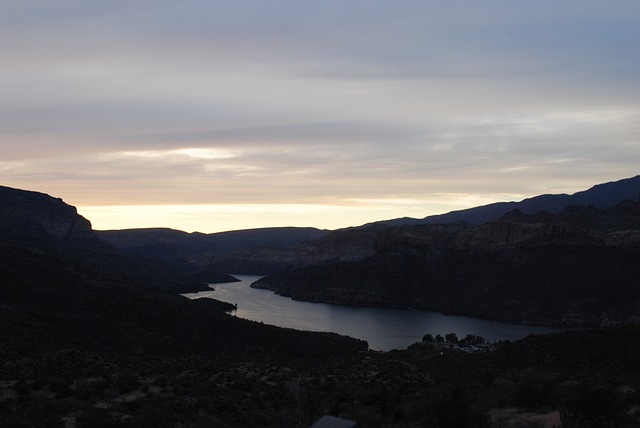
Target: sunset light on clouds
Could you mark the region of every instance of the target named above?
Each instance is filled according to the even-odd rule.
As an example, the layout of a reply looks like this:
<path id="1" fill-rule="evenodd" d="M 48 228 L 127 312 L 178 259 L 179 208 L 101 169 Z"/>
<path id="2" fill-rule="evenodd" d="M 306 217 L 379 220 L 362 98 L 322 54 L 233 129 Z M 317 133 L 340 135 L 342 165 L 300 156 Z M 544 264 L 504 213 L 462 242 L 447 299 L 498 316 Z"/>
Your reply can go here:
<path id="1" fill-rule="evenodd" d="M 633 1 L 512 2 L 358 1 L 327 2 L 271 1 L 114 1 L 104 2 L 28 0 L 0 4 L 0 151 L 0 184 L 48 193 L 74 205 L 99 229 L 163 226 L 202 232 L 285 225 L 337 228 L 403 216 L 421 217 L 502 200 L 517 200 L 545 193 L 572 193 L 600 183 L 637 175 L 640 156 L 640 3 Z"/>

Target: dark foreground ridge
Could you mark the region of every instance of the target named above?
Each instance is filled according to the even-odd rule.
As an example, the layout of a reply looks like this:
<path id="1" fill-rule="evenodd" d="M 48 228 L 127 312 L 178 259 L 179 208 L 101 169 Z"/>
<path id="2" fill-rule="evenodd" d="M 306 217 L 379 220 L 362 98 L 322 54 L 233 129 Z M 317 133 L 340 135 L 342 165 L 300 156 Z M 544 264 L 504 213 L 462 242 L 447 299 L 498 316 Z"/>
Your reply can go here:
<path id="1" fill-rule="evenodd" d="M 483 427 L 534 426 L 536 419 L 560 420 L 565 427 L 637 426 L 640 421 L 640 326 L 630 325 L 544 336 L 532 336 L 518 342 L 497 344 L 493 352 L 469 354 L 440 344 L 419 343 L 404 351 L 368 352 L 364 342 L 332 334 L 299 332 L 241 320 L 226 314 L 220 304 L 206 300 L 191 301 L 178 295 L 191 280 L 185 279 L 190 272 L 146 259 L 133 258 L 96 239 L 88 222 L 62 201 L 37 193 L 0 188 L 0 389 L 0 427 L 136 427 L 147 426 L 170 427 L 228 426 L 249 427 L 307 427 L 325 414 L 357 421 L 358 427 Z"/>

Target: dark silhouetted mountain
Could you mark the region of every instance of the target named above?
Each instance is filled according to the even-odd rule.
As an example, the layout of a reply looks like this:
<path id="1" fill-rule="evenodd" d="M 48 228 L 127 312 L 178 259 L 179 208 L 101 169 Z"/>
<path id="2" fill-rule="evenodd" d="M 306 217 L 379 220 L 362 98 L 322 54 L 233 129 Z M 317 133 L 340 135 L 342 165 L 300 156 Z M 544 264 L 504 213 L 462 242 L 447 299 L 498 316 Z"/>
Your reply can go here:
<path id="1" fill-rule="evenodd" d="M 5 240 L 9 239 L 17 241 L 21 239 L 31 239 L 50 242 L 58 241 L 59 243 L 68 242 L 81 246 L 86 244 L 106 248 L 104 244 L 99 241 L 92 231 L 90 222 L 78 214 L 76 208 L 66 204 L 60 199 L 56 199 L 41 193 L 21 190 L 0 186 L 0 216 L 3 220 L 0 224 L 0 232 Z"/>
<path id="2" fill-rule="evenodd" d="M 174 265 L 182 265 L 186 263 L 202 267 L 211 267 L 221 271 L 242 274 L 268 273 L 285 270 L 292 267 L 293 259 L 293 249 L 305 241 L 314 240 L 326 235 L 328 231 L 313 228 L 278 227 L 233 231 L 209 234 L 197 233 L 189 233 L 177 230 L 160 228 L 98 231 L 98 236 L 106 242 L 126 252 L 161 260 Z"/>
<path id="3" fill-rule="evenodd" d="M 212 268 L 220 272 L 229 272 L 237 274 L 262 275 L 280 272 L 303 266 L 332 262 L 360 260 L 374 253 L 376 236 L 385 226 L 370 225 L 366 227 L 329 231 L 310 228 L 297 228 L 289 227 L 245 230 L 210 234 L 190 233 L 169 229 L 144 229 L 104 231 L 98 232 L 98 236 L 105 241 L 128 253 L 158 259 L 174 265 L 189 264 L 201 268 Z"/>
<path id="4" fill-rule="evenodd" d="M 310 228 L 275 228 L 244 230 L 212 234 L 189 233 L 168 229 L 145 229 L 98 232 L 101 239 L 125 251 L 161 260 L 176 265 L 188 263 L 194 266 L 212 268 L 219 271 L 240 274 L 273 274 L 307 266 L 350 261 L 360 261 L 375 254 L 378 234 L 389 227 L 429 224 L 447 224 L 459 222 L 474 225 L 496 220 L 508 212 L 516 209 L 525 214 L 545 212 L 550 215 L 555 214 L 572 205 L 587 205 L 601 209 L 609 208 L 626 199 L 636 200 L 640 193 L 640 176 L 620 181 L 598 185 L 588 190 L 570 195 L 544 195 L 517 202 L 503 202 L 421 219 L 404 218 L 377 222 L 355 227 L 329 231 Z"/>
<path id="5" fill-rule="evenodd" d="M 378 232 L 385 228 L 375 225 L 364 228 L 352 228 L 329 232 L 317 239 L 302 242 L 294 248 L 284 248 L 268 247 L 243 249 L 223 255 L 211 265 L 220 271 L 248 274 L 271 274 L 305 266 L 344 261 L 357 261 L 369 256 L 374 253 L 376 239 Z"/>
<path id="6" fill-rule="evenodd" d="M 197 286 L 186 271 L 151 260 L 125 255 L 96 237 L 88 221 L 77 214 L 75 208 L 47 195 L 1 187 L 0 195 L 0 355 L 17 355 L 61 349 L 77 349 L 95 352 L 150 353 L 155 355 L 200 354 L 223 351 L 246 352 L 279 352 L 286 350 L 300 355 L 317 356 L 354 351 L 366 346 L 363 342 L 332 335 L 291 332 L 235 318 L 223 312 L 232 309 L 230 305 L 209 299 L 192 301 L 177 294 Z M 212 272 L 191 272 L 196 281 L 212 282 L 211 277 L 217 275 L 228 281 L 234 278 Z"/>
<path id="7" fill-rule="evenodd" d="M 424 224 L 445 224 L 457 222 L 464 222 L 474 225 L 478 225 L 498 219 L 507 212 L 516 208 L 526 214 L 532 214 L 541 211 L 547 211 L 555 215 L 571 205 L 584 206 L 591 206 L 601 209 L 610 208 L 625 200 L 638 200 L 640 196 L 640 175 L 634 177 L 597 185 L 587 190 L 578 192 L 571 195 L 563 194 L 554 194 L 542 195 L 526 199 L 519 202 L 499 202 L 468 209 L 453 211 L 445 214 L 428 216 L 422 219 L 403 218 L 377 222 L 384 225 L 393 226 Z"/>
<path id="8" fill-rule="evenodd" d="M 640 319 L 640 203 L 628 201 L 606 211 L 590 207 L 570 207 L 556 215 L 545 212 L 528 215 L 519 210 L 508 212 L 499 220 L 479 226 L 464 224 L 404 226 L 384 229 L 377 235 L 374 255 L 358 261 L 317 265 L 266 277 L 255 283 L 256 287 L 267 288 L 296 299 L 360 305 L 381 305 L 411 307 L 509 321 L 545 324 L 602 324 Z"/>
<path id="9" fill-rule="evenodd" d="M 193 269 L 178 269 L 150 259 L 126 257 L 118 250 L 99 239 L 93 231 L 90 222 L 78 214 L 76 208 L 66 204 L 60 199 L 36 192 L 0 187 L 0 235 L 3 245 L 14 245 L 20 247 L 36 248 L 44 252 L 53 253 L 67 262 L 72 262 L 78 267 L 82 266 L 92 269 L 98 280 L 103 273 L 108 278 L 114 274 L 135 284 L 139 288 L 144 288 L 153 291 L 164 291 L 172 293 L 194 291 L 205 288 L 201 282 L 195 283 L 187 275 L 195 273 Z M 208 271 L 209 277 L 206 282 L 225 282 L 234 281 L 233 277 L 218 272 Z"/>
<path id="10" fill-rule="evenodd" d="M 121 249 L 132 249 L 151 246 L 159 243 L 173 245 L 181 249 L 196 252 L 208 251 L 215 252 L 227 252 L 245 248 L 266 247 L 292 248 L 304 241 L 316 239 L 329 232 L 313 228 L 281 227 L 253 229 L 206 234 L 197 232 L 191 233 L 165 228 L 131 229 L 121 230 L 99 231 L 95 232 L 105 241 Z"/>
<path id="11" fill-rule="evenodd" d="M 390 227 L 429 224 L 446 224 L 457 223 L 474 225 L 483 223 L 488 219 L 497 220 L 506 213 L 515 210 L 523 214 L 536 214 L 536 221 L 542 221 L 570 206 L 572 202 L 581 203 L 593 202 L 592 207 L 609 207 L 624 200 L 626 196 L 635 195 L 636 191 L 640 194 L 640 178 L 635 178 L 597 186 L 585 192 L 579 192 L 574 195 L 547 195 L 529 199 L 518 203 L 499 203 L 444 215 L 431 217 L 421 220 L 406 218 L 379 222 L 333 231 L 317 239 L 304 241 L 295 248 L 280 249 L 276 248 L 245 249 L 224 255 L 224 259 L 216 262 L 215 266 L 221 271 L 258 274 L 270 274 L 308 266 L 346 262 L 362 261 L 377 252 L 378 235 Z"/>

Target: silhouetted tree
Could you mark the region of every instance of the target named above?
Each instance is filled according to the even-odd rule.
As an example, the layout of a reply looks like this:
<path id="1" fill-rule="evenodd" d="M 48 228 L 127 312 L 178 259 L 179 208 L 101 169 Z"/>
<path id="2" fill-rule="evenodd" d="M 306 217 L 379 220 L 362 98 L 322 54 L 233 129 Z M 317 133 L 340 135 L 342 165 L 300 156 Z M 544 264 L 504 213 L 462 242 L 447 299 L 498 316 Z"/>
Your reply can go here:
<path id="1" fill-rule="evenodd" d="M 467 334 L 464 339 L 463 339 L 459 342 L 471 345 L 476 345 L 483 344 L 485 343 L 485 339 L 481 336 L 471 335 L 473 334 Z"/>
<path id="2" fill-rule="evenodd" d="M 457 343 L 458 341 L 457 335 L 454 333 L 449 333 L 445 335 L 445 338 L 446 342 L 451 343 Z"/>

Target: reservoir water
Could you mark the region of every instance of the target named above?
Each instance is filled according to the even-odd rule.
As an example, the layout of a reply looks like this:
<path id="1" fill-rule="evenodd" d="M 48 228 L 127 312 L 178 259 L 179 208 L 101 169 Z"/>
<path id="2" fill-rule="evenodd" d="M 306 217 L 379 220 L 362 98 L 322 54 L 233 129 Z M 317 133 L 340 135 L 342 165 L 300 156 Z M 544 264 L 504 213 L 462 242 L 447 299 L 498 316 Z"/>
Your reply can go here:
<path id="1" fill-rule="evenodd" d="M 538 334 L 564 330 L 560 328 L 517 325 L 495 322 L 460 316 L 444 315 L 440 313 L 396 308 L 361 307 L 297 301 L 277 295 L 273 291 L 250 288 L 250 284 L 261 277 L 234 275 L 240 282 L 211 285 L 215 290 L 184 294 L 190 298 L 211 298 L 238 305 L 237 310 L 232 313 L 238 317 L 273 325 L 303 330 L 333 332 L 365 340 L 369 343 L 370 349 L 379 350 L 404 349 L 411 344 L 421 341 L 423 335 L 427 333 L 444 335 L 448 333 L 455 333 L 460 339 L 470 334 L 483 336 L 488 342 L 519 339 L 531 334 Z"/>

